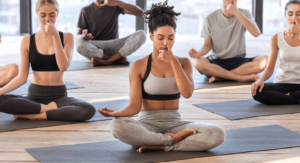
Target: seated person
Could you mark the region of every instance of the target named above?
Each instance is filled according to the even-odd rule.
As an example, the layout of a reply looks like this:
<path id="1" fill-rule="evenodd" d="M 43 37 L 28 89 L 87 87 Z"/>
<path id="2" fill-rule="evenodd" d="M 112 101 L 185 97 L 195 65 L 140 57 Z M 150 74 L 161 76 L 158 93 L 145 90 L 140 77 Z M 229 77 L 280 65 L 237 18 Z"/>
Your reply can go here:
<path id="1" fill-rule="evenodd" d="M 285 11 L 285 16 L 290 27 L 286 30 L 278 33 L 273 36 L 271 42 L 270 52 L 269 59 L 267 66 L 262 76 L 254 83 L 252 85 L 251 91 L 254 99 L 264 104 L 271 105 L 279 105 L 300 104 L 300 94 L 300 30 L 299 26 L 300 18 L 300 0 L 291 0 L 286 4 Z M 279 57 L 280 64 L 279 65 L 274 82 L 272 83 L 264 83 L 264 81 L 271 77 L 274 71 L 276 63 L 277 57 Z"/>
<path id="2" fill-rule="evenodd" d="M 138 148 L 137 152 L 142 152 L 148 150 L 181 151 L 201 151 L 208 150 L 222 144 L 225 138 L 225 132 L 221 127 L 211 124 L 197 122 L 183 121 L 180 117 L 179 110 L 179 100 L 181 96 L 188 98 L 192 96 L 194 88 L 194 84 L 192 76 L 192 66 L 188 58 L 180 58 L 174 55 L 171 49 L 175 42 L 176 17 L 181 14 L 174 11 L 172 6 L 168 6 L 167 1 L 163 3 L 153 4 L 150 10 L 145 12 L 146 23 L 149 23 L 150 38 L 153 42 L 153 53 L 133 63 L 129 74 L 131 91 L 130 95 L 130 104 L 120 111 L 115 111 L 105 107 L 98 111 L 104 116 L 109 117 L 115 117 L 110 124 L 112 134 L 118 139 L 123 142 Z M 135 115 L 139 112 L 139 118 L 136 120 L 126 117 Z"/>
<path id="3" fill-rule="evenodd" d="M 142 16 L 143 10 L 138 7 L 124 2 L 120 0 L 97 0 L 88 6 L 84 7 L 81 11 L 78 23 L 78 27 L 79 29 L 78 34 L 80 35 L 77 40 L 77 49 L 79 53 L 91 61 L 93 67 L 96 66 L 102 66 L 109 65 L 114 63 L 119 64 L 128 65 L 129 63 L 126 58 L 134 52 L 144 44 L 146 40 L 146 35 L 144 31 L 138 31 L 122 39 L 118 39 L 119 36 L 118 31 L 118 18 L 120 14 L 130 14 L 138 16 Z"/>
<path id="4" fill-rule="evenodd" d="M 8 84 L 0 90 L 0 111 L 9 114 L 13 114 L 16 118 L 20 118 L 32 120 L 44 120 L 67 121 L 83 121 L 88 120 L 93 117 L 96 111 L 92 105 L 82 100 L 72 98 L 67 96 L 67 90 L 63 78 L 64 71 L 66 71 L 71 63 L 74 45 L 74 36 L 70 33 L 63 33 L 56 30 L 54 25 L 56 21 L 59 11 L 57 0 L 37 0 L 36 10 L 41 26 L 40 30 L 33 35 L 24 37 L 21 44 L 21 63 L 19 75 Z M 27 97 L 11 95 L 4 95 L 7 93 L 15 89 L 26 83 L 29 73 L 29 66 L 31 65 L 33 72 L 33 79 L 31 84 L 29 87 Z"/>
<path id="5" fill-rule="evenodd" d="M 206 17 L 201 34 L 204 39 L 204 45 L 198 53 L 195 49 L 191 49 L 189 53 L 190 57 L 195 58 L 194 65 L 199 72 L 210 77 L 209 81 L 210 83 L 226 79 L 241 82 L 255 81 L 260 77 L 256 74 L 263 71 L 266 65 L 267 60 L 267 56 L 256 57 L 252 58 L 246 58 L 245 33 L 247 29 L 254 37 L 258 37 L 260 35 L 260 31 L 257 26 L 251 14 L 248 10 L 237 8 L 237 0 L 223 0 L 223 9 L 220 9 L 212 13 Z M 206 54 L 212 50 L 214 54 L 206 58 L 202 56 Z"/>
<path id="6" fill-rule="evenodd" d="M 10 65 L 6 65 L 2 67 L 0 67 L 0 87 L 3 87 L 4 86 L 17 76 L 19 71 L 18 66 L 19 65 L 13 64 L 8 64 Z M 2 36 L 0 32 L 0 44 L 2 40 Z"/>

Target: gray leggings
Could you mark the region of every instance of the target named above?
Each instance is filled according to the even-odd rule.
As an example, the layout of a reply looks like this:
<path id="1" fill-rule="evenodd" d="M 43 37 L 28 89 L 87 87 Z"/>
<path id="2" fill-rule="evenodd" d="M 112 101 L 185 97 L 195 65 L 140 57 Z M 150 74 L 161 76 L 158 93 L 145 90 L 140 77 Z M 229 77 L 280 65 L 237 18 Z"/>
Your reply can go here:
<path id="1" fill-rule="evenodd" d="M 77 99 L 73 98 L 67 97 L 66 86 L 43 86 L 31 84 L 28 89 L 28 97 L 12 95 L 4 95 L 0 96 L 0 112 L 11 114 L 40 114 L 41 110 L 41 103 L 46 105 L 50 103 L 50 102 L 54 102 L 58 105 L 58 109 L 50 110 L 46 112 L 47 120 L 68 121 L 83 121 L 91 119 L 94 115 L 96 111 L 94 107 L 90 104 L 82 100 Z"/>
<path id="2" fill-rule="evenodd" d="M 165 151 L 203 151 L 211 149 L 218 146 L 224 142 L 225 138 L 225 131 L 221 127 L 211 124 L 195 122 L 182 121 L 179 114 L 178 110 L 160 110 L 156 111 L 148 111 L 140 112 L 138 120 L 131 119 L 126 117 L 121 117 L 113 119 L 110 124 L 112 135 L 113 133 L 114 137 L 127 144 L 131 145 L 135 147 L 139 147 L 143 145 L 160 145 L 165 146 Z M 163 135 L 166 133 L 171 133 L 175 134 L 185 129 L 193 129 L 197 131 L 197 134 L 190 136 L 183 140 L 177 143 L 172 144 L 172 140 L 171 136 Z"/>
<path id="3" fill-rule="evenodd" d="M 94 57 L 99 58 L 103 58 L 104 53 L 105 54 L 111 56 L 112 56 L 118 52 L 124 57 L 128 56 L 134 52 L 144 44 L 146 40 L 146 35 L 144 31 L 140 30 L 124 38 L 111 40 L 103 40 L 105 41 L 99 40 L 89 40 L 87 41 L 82 38 L 84 37 L 79 37 L 76 42 L 77 46 L 77 51 L 82 55 L 88 59 L 90 59 Z"/>

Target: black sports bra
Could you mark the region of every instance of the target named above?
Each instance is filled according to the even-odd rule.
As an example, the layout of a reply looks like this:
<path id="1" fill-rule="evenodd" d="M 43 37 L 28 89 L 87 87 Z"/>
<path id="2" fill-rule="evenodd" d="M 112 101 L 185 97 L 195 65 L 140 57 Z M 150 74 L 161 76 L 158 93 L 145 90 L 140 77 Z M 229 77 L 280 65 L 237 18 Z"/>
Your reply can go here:
<path id="1" fill-rule="evenodd" d="M 142 80 L 142 89 L 143 93 L 142 95 L 143 99 L 156 100 L 173 100 L 178 99 L 182 96 L 181 95 L 178 89 L 176 81 L 175 76 L 166 78 L 162 78 L 154 76 L 151 71 L 152 54 L 150 54 L 148 58 L 147 67 L 147 69 L 144 77 Z"/>
<path id="2" fill-rule="evenodd" d="M 29 59 L 33 71 L 60 71 L 59 67 L 58 67 L 55 54 L 49 55 L 44 55 L 38 52 L 36 45 L 35 34 L 32 34 L 30 37 L 30 42 L 29 55 Z M 61 40 L 62 45 L 64 48 L 64 43 L 63 32 L 59 32 L 59 33 Z"/>

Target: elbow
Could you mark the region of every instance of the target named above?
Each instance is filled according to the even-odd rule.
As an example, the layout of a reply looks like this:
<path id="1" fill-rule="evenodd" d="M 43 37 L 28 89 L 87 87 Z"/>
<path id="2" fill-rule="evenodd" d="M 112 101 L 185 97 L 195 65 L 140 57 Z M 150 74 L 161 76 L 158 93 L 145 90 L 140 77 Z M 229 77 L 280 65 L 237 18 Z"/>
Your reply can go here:
<path id="1" fill-rule="evenodd" d="M 254 33 L 253 36 L 257 38 L 258 37 L 262 34 L 258 31 L 259 32 Z"/>
<path id="2" fill-rule="evenodd" d="M 67 71 L 68 67 L 69 66 L 59 66 L 59 70 L 62 72 L 63 72 Z"/>
<path id="3" fill-rule="evenodd" d="M 193 91 L 189 92 L 186 93 L 182 94 L 181 94 L 185 99 L 189 99 L 192 95 L 193 93 Z"/>

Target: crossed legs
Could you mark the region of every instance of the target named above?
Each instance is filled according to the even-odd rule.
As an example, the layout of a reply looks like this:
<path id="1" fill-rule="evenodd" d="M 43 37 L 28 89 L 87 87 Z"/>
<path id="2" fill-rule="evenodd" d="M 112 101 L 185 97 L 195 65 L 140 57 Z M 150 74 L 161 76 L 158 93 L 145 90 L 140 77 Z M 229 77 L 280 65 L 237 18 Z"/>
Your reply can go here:
<path id="1" fill-rule="evenodd" d="M 254 59 L 250 62 L 248 62 L 230 71 L 227 70 L 217 65 L 212 63 L 207 59 L 203 57 L 199 57 L 199 58 L 194 60 L 194 65 L 198 71 L 199 70 L 202 73 L 206 75 L 211 77 L 209 81 L 210 83 L 218 81 L 225 80 L 224 79 L 237 81 L 240 82 L 249 82 L 256 81 L 259 77 L 260 76 L 256 74 L 260 72 L 261 72 L 265 69 L 267 62 L 267 56 L 262 56 Z"/>

